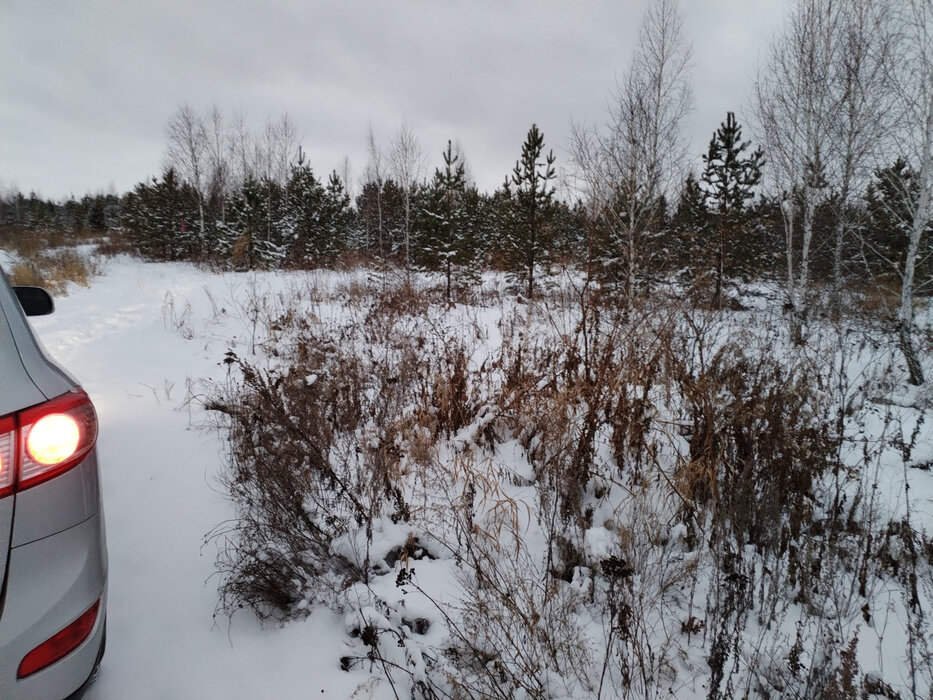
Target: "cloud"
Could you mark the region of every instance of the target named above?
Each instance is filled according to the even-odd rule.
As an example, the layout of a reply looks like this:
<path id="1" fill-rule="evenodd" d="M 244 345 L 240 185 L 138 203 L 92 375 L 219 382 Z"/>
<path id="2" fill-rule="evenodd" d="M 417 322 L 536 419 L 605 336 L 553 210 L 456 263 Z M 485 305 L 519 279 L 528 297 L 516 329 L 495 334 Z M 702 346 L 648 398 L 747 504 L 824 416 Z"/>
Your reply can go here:
<path id="1" fill-rule="evenodd" d="M 385 144 L 404 119 L 413 128 L 436 166 L 448 138 L 461 141 L 481 188 L 494 189 L 514 165 L 527 129 L 535 121 L 562 161 L 571 121 L 601 122 L 609 92 L 628 64 L 646 2 L 527 0 L 371 0 L 322 2 L 169 0 L 147 4 L 97 0 L 66 3 L 43 0 L 7 0 L 0 11 L 0 180 L 56 198 L 98 190 L 112 182 L 120 192 L 158 171 L 165 142 L 164 127 L 171 114 L 185 101 L 201 112 L 216 104 L 227 116 L 242 111 L 256 127 L 286 111 L 296 125 L 314 169 L 326 173 L 348 156 L 357 174 L 365 167 L 365 135 L 370 122 Z M 741 111 L 762 43 L 779 24 L 784 4 L 779 0 L 749 3 L 745 0 L 683 2 L 689 36 L 694 46 L 696 112 L 692 117 L 695 150 L 701 150 L 727 109 Z"/>

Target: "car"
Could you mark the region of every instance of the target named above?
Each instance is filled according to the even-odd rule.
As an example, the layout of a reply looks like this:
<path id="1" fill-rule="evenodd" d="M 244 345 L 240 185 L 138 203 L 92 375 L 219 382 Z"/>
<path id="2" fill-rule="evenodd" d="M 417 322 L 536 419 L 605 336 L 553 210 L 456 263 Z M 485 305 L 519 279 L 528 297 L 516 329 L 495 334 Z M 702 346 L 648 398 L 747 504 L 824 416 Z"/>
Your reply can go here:
<path id="1" fill-rule="evenodd" d="M 3 700 L 79 698 L 96 676 L 105 650 L 108 561 L 97 452 L 98 421 L 92 401 L 74 378 L 50 359 L 35 336 L 26 316 L 52 313 L 54 306 L 51 296 L 40 287 L 13 287 L 0 269 L 0 696 Z"/>

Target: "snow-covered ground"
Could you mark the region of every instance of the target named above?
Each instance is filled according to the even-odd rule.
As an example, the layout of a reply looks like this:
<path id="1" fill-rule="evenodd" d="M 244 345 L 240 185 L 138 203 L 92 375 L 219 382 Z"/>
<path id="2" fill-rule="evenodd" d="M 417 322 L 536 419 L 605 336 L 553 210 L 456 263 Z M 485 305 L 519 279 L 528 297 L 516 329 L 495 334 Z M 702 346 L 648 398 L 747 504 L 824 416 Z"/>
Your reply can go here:
<path id="1" fill-rule="evenodd" d="M 151 264 L 124 259 L 107 262 L 104 276 L 95 279 L 89 289 L 72 285 L 68 296 L 58 298 L 54 315 L 31 320 L 48 352 L 78 377 L 96 405 L 100 420 L 99 455 L 102 472 L 110 564 L 108 615 L 108 647 L 99 678 L 87 696 L 90 700 L 138 698 L 348 698 L 367 676 L 339 670 L 345 634 L 342 620 L 323 612 L 301 622 L 261 629 L 249 614 L 237 616 L 231 624 L 225 616 L 212 617 L 217 600 L 213 545 L 203 545 L 205 533 L 232 515 L 231 506 L 218 491 L 215 478 L 220 468 L 222 444 L 213 433 L 191 429 L 185 403 L 187 379 L 223 375 L 219 365 L 227 344 L 226 331 L 242 336 L 248 330 L 234 317 L 226 327 L 208 326 L 204 317 L 191 316 L 198 338 L 187 339 L 172 325 L 170 300 L 177 300 L 176 311 L 189 300 L 204 302 L 199 311 L 210 314 L 206 290 L 221 303 L 249 283 L 249 275 L 211 275 L 187 265 Z M 372 697 L 392 697 L 388 688 L 380 688 Z"/>
<path id="2" fill-rule="evenodd" d="M 87 695 L 91 700 L 123 698 L 219 698 L 396 697 L 389 684 L 361 668 L 342 671 L 340 657 L 360 650 L 350 642 L 344 617 L 322 608 L 304 620 L 261 627 L 248 610 L 232 619 L 217 615 L 216 545 L 204 538 L 213 529 L 234 514 L 218 483 L 225 446 L 216 433 L 195 427 L 204 420 L 203 409 L 187 398 L 200 392 L 202 379 L 225 377 L 224 353 L 232 347 L 243 357 L 251 353 L 255 330 L 245 302 L 258 289 L 266 298 L 304 282 L 299 273 L 210 273 L 185 264 L 151 264 L 127 258 L 106 260 L 103 273 L 87 288 L 71 286 L 68 296 L 56 299 L 56 314 L 31 320 L 47 351 L 78 377 L 94 401 L 100 417 L 99 455 L 102 471 L 110 560 L 107 652 L 98 681 Z M 926 528 L 933 522 L 933 475 L 911 469 L 913 510 Z M 890 634 L 883 647 L 879 638 L 877 660 L 865 666 L 900 684 L 904 678 L 903 653 Z M 453 581 L 451 561 L 419 562 L 420 583 L 440 599 Z M 705 665 L 700 647 L 684 667 L 678 697 L 706 697 L 701 682 L 690 682 L 689 673 Z M 889 505 L 896 509 L 904 485 L 895 469 L 883 485 L 892 495 Z M 612 549 L 594 527 L 586 544 L 601 558 Z M 933 431 L 923 428 L 914 458 L 927 457 L 933 443 Z M 391 576 L 377 584 L 376 593 L 385 600 L 400 598 Z M 412 613 L 431 617 L 430 605 L 411 594 L 407 602 Z M 340 314 L 338 306 L 323 304 L 317 313 Z M 333 284 L 333 276 L 320 275 L 318 284 Z"/>

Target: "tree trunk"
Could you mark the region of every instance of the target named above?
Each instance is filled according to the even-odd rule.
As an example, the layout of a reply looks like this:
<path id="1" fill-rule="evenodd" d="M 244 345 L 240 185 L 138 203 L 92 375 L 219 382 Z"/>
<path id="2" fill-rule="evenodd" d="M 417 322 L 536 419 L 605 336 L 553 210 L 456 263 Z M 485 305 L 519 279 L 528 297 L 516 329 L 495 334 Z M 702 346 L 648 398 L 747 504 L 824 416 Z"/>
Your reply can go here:
<path id="1" fill-rule="evenodd" d="M 802 344 L 803 340 L 802 324 L 799 314 L 797 298 L 796 280 L 794 270 L 793 244 L 795 220 L 793 200 L 788 196 L 781 203 L 782 214 L 784 225 L 786 248 L 787 280 L 787 299 L 786 308 L 789 319 L 789 331 L 792 342 L 796 345 Z"/>
<path id="2" fill-rule="evenodd" d="M 913 345 L 911 332 L 913 324 L 913 286 L 922 235 L 930 223 L 931 192 L 933 173 L 933 99 L 932 93 L 927 104 L 920 176 L 920 196 L 914 213 L 902 280 L 901 301 L 898 313 L 898 324 L 899 344 L 908 366 L 910 385 L 921 385 L 924 381 L 922 368 Z"/>
<path id="3" fill-rule="evenodd" d="M 206 245 L 205 232 L 205 222 L 203 200 L 199 192 L 198 194 L 199 202 L 199 227 L 200 231 L 199 252 L 200 256 L 203 252 L 200 247 Z"/>
<path id="4" fill-rule="evenodd" d="M 377 183 L 377 227 L 378 249 L 380 257 L 384 257 L 383 217 L 382 206 L 382 187 L 381 183 Z"/>
<path id="5" fill-rule="evenodd" d="M 898 341 L 899 347 L 906 361 L 909 375 L 908 381 L 911 385 L 918 386 L 924 384 L 924 377 L 921 364 L 914 346 L 912 337 L 910 324 L 899 321 L 898 326 Z"/>
<path id="6" fill-rule="evenodd" d="M 406 188 L 404 196 L 405 224 L 404 249 L 404 263 L 406 278 L 406 282 L 410 284 L 410 264 L 409 260 L 410 250 L 410 191 Z"/>
<path id="7" fill-rule="evenodd" d="M 717 253 L 717 258 L 716 275 L 714 297 L 714 308 L 718 310 L 722 309 L 722 283 L 724 272 L 724 257 L 725 237 L 721 220 L 718 226 L 719 242 Z"/>
<path id="8" fill-rule="evenodd" d="M 799 282 L 798 281 L 797 289 L 802 297 L 806 297 L 809 280 L 809 255 L 812 239 L 815 210 L 815 204 L 810 187 L 805 185 L 804 192 L 804 198 L 803 217 L 801 230 L 802 236 L 802 241 Z"/>
<path id="9" fill-rule="evenodd" d="M 446 260 L 446 299 L 448 307 L 451 305 L 451 263 L 449 255 Z"/>
<path id="10" fill-rule="evenodd" d="M 634 211 L 634 200 L 629 205 L 628 237 L 627 238 L 628 253 L 625 296 L 627 309 L 631 309 L 634 304 L 635 288 L 636 266 L 636 247 L 635 243 L 636 229 L 636 221 Z"/>
<path id="11" fill-rule="evenodd" d="M 842 261 L 844 249 L 845 235 L 849 216 L 848 205 L 850 185 L 853 178 L 853 158 L 851 145 L 847 145 L 843 175 L 843 179 L 838 199 L 838 209 L 834 235 L 833 268 L 833 301 L 834 313 L 840 313 L 842 284 Z"/>
<path id="12" fill-rule="evenodd" d="M 533 293 L 533 282 L 534 260 L 531 256 L 528 263 L 528 277 L 527 294 L 529 301 L 532 299 Z"/>

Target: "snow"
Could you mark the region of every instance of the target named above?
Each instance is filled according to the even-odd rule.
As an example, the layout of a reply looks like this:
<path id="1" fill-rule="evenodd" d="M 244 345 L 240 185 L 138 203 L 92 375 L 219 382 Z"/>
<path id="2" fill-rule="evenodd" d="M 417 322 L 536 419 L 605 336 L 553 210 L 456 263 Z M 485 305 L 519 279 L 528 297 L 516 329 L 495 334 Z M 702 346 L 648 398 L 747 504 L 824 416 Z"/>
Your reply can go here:
<path id="1" fill-rule="evenodd" d="M 90 700 L 138 697 L 169 698 L 349 697 L 369 676 L 362 671 L 344 672 L 338 668 L 346 637 L 340 615 L 318 610 L 304 622 L 260 628 L 251 615 L 213 617 L 217 600 L 213 546 L 204 544 L 204 535 L 233 514 L 215 482 L 224 446 L 216 435 L 191 427 L 193 408 L 184 404 L 188 382 L 221 374 L 226 340 L 221 319 L 213 318 L 207 294 L 226 304 L 231 291 L 250 285 L 250 275 L 212 275 L 181 264 L 151 264 L 117 258 L 88 289 L 72 286 L 68 296 L 57 298 L 54 315 L 31 319 L 49 352 L 79 378 L 95 404 L 100 418 L 99 457 L 101 466 L 109 553 L 108 647 L 99 677 L 86 696 Z M 177 314 L 182 299 L 201 302 L 183 321 Z M 186 339 L 173 324 L 197 329 L 197 339 Z M 376 686 L 372 698 L 392 697 L 390 689 Z M 174 300 L 175 314 L 166 313 L 167 300 Z M 269 279 L 270 284 L 285 283 L 286 279 Z M 233 331 L 245 338 L 243 327 Z"/>
<path id="2" fill-rule="evenodd" d="M 419 544 L 438 558 L 395 563 L 396 570 L 404 569 L 415 585 L 398 587 L 394 575 L 377 577 L 370 589 L 358 582 L 336 596 L 339 610 L 314 607 L 307 620 L 261 626 L 248 610 L 232 618 L 217 614 L 216 544 L 207 535 L 234 515 L 218 481 L 226 446 L 216 432 L 197 427 L 207 418 L 197 402 L 207 379 L 221 380 L 229 370 L 224 356 L 229 349 L 247 358 L 257 353 L 257 299 L 270 310 L 299 288 L 325 290 L 315 302 L 311 322 L 338 318 L 352 302 L 349 291 L 358 273 L 211 273 L 186 264 L 148 263 L 120 256 L 110 260 L 88 289 L 71 285 L 68 296 L 56 298 L 56 314 L 30 320 L 49 352 L 80 380 L 97 407 L 100 420 L 99 446 L 110 557 L 107 653 L 98 680 L 86 696 L 91 700 L 135 697 L 176 698 L 338 697 L 395 698 L 379 668 L 358 663 L 343 671 L 341 658 L 360 655 L 359 631 L 366 625 L 393 630 L 422 619 L 429 628 L 400 640 L 397 659 L 406 662 L 416 678 L 425 673 L 425 660 L 446 638 L 437 606 L 457 602 L 461 593 L 455 560 L 423 532 Z M 513 526 L 532 539 L 533 473 L 518 439 L 497 444 L 487 469 L 501 476 L 501 498 L 515 504 Z M 894 460 L 879 460 L 879 497 L 893 513 L 904 508 L 904 478 L 910 478 L 911 516 L 922 530 L 933 531 L 933 472 L 905 468 Z M 917 422 L 919 413 L 906 408 L 921 402 L 916 390 L 899 390 L 882 406 L 867 413 L 865 430 L 881 429 L 883 411 L 896 413 L 904 441 L 916 434 L 911 463 L 922 464 L 933 459 L 933 431 Z M 876 646 L 874 657 L 860 651 L 861 665 L 893 685 L 905 681 L 904 638 L 884 619 L 885 638 L 862 626 L 862 647 Z M 584 535 L 587 564 L 607 559 L 617 551 L 620 526 L 607 499 L 595 507 L 594 524 Z M 502 342 L 501 308 L 458 309 L 465 328 L 479 329 L 470 363 L 479 366 L 488 350 Z M 701 678 L 709 673 L 699 636 L 677 658 L 679 697 L 706 697 Z M 384 517 L 375 523 L 370 555 L 377 560 L 410 536 L 408 529 Z M 439 449 L 451 458 L 472 444 L 489 419 L 482 414 Z M 365 544 L 348 537 L 332 543 L 332 551 L 353 558 Z M 477 503 L 477 525 L 492 527 L 499 514 L 493 504 Z M 586 569 L 580 567 L 569 590 L 587 587 Z M 794 639 L 794 607 L 783 622 L 789 639 Z M 673 544 L 684 536 L 679 524 L 668 533 Z M 895 600 L 902 594 L 893 587 L 877 594 Z M 309 388 L 323 378 L 313 372 L 303 378 Z M 671 620 L 650 620 L 662 634 Z M 767 660 L 779 670 L 787 659 Z"/>

